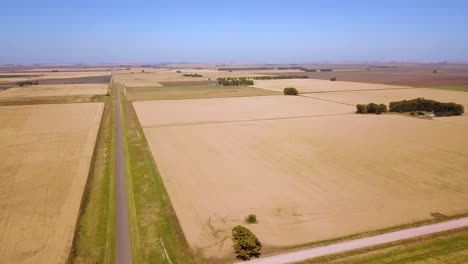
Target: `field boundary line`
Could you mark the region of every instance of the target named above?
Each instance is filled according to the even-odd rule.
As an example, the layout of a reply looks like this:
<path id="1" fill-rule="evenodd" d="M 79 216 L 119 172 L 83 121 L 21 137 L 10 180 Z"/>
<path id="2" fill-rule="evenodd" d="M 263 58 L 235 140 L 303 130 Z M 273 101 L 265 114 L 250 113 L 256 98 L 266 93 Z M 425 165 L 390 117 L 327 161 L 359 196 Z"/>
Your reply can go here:
<path id="1" fill-rule="evenodd" d="M 188 123 L 171 124 L 161 125 L 157 125 L 143 126 L 141 127 L 145 129 L 148 128 L 155 128 L 172 127 L 185 126 L 208 125 L 212 124 L 235 123 L 254 122 L 267 121 L 282 120 L 293 119 L 312 118 L 317 117 L 338 116 L 349 115 L 354 114 L 354 112 L 353 113 L 349 113 L 327 114 L 310 115 L 302 116 L 280 117 L 273 118 L 251 119 L 236 120 L 222 121 L 208 121 L 204 122 Z"/>
<path id="2" fill-rule="evenodd" d="M 326 245 L 279 254 L 257 259 L 249 261 L 241 262 L 248 264 L 279 264 L 296 262 L 319 257 L 361 249 L 369 247 L 381 245 L 394 242 L 407 240 L 423 236 L 466 227 L 468 226 L 468 217 L 465 217 L 452 220 L 442 222 L 396 231 L 368 237 L 355 239 Z"/>

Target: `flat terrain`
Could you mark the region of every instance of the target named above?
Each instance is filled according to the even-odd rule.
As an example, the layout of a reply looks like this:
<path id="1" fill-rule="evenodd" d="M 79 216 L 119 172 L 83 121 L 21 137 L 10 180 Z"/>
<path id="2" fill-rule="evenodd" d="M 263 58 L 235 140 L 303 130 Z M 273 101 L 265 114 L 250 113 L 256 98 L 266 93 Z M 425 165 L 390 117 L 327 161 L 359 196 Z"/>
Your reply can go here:
<path id="1" fill-rule="evenodd" d="M 145 102 L 134 102 L 135 107 L 179 220 L 189 243 L 208 257 L 218 258 L 229 257 L 231 253 L 230 228 L 241 223 L 250 212 L 256 214 L 259 224 L 249 226 L 265 246 L 290 246 L 429 219 L 432 213 L 451 215 L 466 212 L 468 195 L 468 177 L 466 128 L 429 120 L 424 120 L 395 115 L 355 115 L 353 106 L 299 97 L 274 96 L 261 97 Z"/>
<path id="2" fill-rule="evenodd" d="M 106 94 L 108 88 L 108 84 L 64 84 L 62 85 L 37 85 L 11 88 L 4 91 L 0 91 L 0 98 L 22 98 L 27 97 L 50 96 L 58 96 L 81 95 L 89 95 Z"/>
<path id="3" fill-rule="evenodd" d="M 341 104 L 336 104 L 308 98 L 291 96 L 263 96 L 259 97 L 227 98 L 187 100 L 147 101 L 133 103 L 143 128 L 157 126 L 170 126 L 211 123 L 215 122 L 223 123 L 269 119 L 279 119 L 329 115 L 350 114 L 354 112 L 355 107 Z"/>
<path id="4" fill-rule="evenodd" d="M 306 75 L 312 79 L 317 79 L 328 80 L 333 77 L 336 77 L 338 81 L 342 81 L 383 84 L 402 86 L 423 87 L 453 85 L 468 85 L 468 67 L 458 67 L 446 68 L 440 65 L 432 65 L 434 66 L 418 67 L 406 67 L 384 68 L 370 68 L 370 70 L 356 70 L 344 71 L 322 72 L 299 73 L 295 72 L 288 73 L 285 75 Z M 437 73 L 433 73 L 433 70 L 437 70 Z"/>
<path id="5" fill-rule="evenodd" d="M 279 95 L 279 92 L 272 91 L 258 88 L 243 86 L 230 86 L 226 87 L 222 86 L 200 85 L 188 85 L 180 86 L 170 85 L 168 86 L 142 87 L 135 87 L 127 88 L 128 94 L 128 99 L 131 101 L 165 100 L 186 99 L 220 98 L 227 97 L 239 97 L 254 96 L 275 95 Z"/>
<path id="6" fill-rule="evenodd" d="M 389 85 L 377 84 L 360 83 L 339 81 L 321 80 L 313 79 L 283 79 L 279 80 L 254 80 L 254 87 L 256 87 L 276 91 L 280 91 L 282 92 L 284 88 L 289 87 L 294 87 L 301 93 L 331 92 L 338 91 L 370 90 L 387 89 L 404 89 L 409 87 Z"/>
<path id="7" fill-rule="evenodd" d="M 338 92 L 328 93 L 320 93 L 304 94 L 304 96 L 325 100 L 353 105 L 373 102 L 378 103 L 383 103 L 387 104 L 393 101 L 396 101 L 421 97 L 445 102 L 453 102 L 464 105 L 466 111 L 468 111 L 468 93 L 461 91 L 455 91 L 439 89 L 432 89 L 416 88 L 414 89 L 392 90 L 368 91 Z M 433 118 L 436 120 L 461 125 L 468 126 L 468 114 L 461 115 L 463 116 L 447 117 L 443 117 Z"/>
<path id="8" fill-rule="evenodd" d="M 82 104 L 38 105 L 30 106 L 8 106 L 0 107 L 0 144 L 2 148 L 0 155 L 0 224 L 0 263 L 64 263 L 68 257 L 83 192 L 86 181 L 103 108 L 103 103 L 84 103 Z"/>

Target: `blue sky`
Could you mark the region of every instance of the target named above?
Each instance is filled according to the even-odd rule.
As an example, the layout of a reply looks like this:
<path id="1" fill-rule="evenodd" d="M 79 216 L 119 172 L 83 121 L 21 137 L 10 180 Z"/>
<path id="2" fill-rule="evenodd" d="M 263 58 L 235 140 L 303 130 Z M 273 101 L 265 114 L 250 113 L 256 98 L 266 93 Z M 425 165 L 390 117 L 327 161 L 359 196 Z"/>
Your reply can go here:
<path id="1" fill-rule="evenodd" d="M 81 0 L 45 1 L 1 0 L 0 31 L 0 64 L 11 63 L 99 63 L 104 62 L 133 63 L 184 62 L 205 62 L 228 63 L 332 61 L 468 61 L 468 1 L 373 0 L 323 1 L 314 0 L 254 1 L 233 0 L 229 1 L 159 1 L 153 0 L 119 1 Z"/>

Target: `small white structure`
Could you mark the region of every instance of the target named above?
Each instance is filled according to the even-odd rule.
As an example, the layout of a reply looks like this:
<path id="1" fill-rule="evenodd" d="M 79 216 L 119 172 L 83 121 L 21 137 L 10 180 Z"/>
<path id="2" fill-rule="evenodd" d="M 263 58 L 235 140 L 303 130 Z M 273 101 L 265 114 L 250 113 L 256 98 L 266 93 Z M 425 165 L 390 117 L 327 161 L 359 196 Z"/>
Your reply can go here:
<path id="1" fill-rule="evenodd" d="M 429 117 L 434 117 L 435 116 L 434 112 L 430 112 L 429 115 Z"/>

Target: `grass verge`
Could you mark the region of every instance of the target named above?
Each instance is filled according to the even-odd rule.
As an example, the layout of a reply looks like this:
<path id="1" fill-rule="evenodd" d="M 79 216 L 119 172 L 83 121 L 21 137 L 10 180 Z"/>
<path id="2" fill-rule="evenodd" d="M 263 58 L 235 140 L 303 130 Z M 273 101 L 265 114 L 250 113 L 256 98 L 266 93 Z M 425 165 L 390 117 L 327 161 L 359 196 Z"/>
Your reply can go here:
<path id="1" fill-rule="evenodd" d="M 461 91 L 468 92 L 468 85 L 458 85 L 454 86 L 444 86 L 430 87 L 434 89 L 450 90 L 457 91 Z"/>
<path id="2" fill-rule="evenodd" d="M 402 241 L 364 249 L 309 260 L 297 263 L 307 264 L 330 263 L 348 264 L 350 263 L 361 264 L 400 263 L 464 263 L 468 257 L 468 228 L 463 229 L 453 230 L 409 240 Z"/>
<path id="3" fill-rule="evenodd" d="M 433 218 L 426 220 L 407 224 L 399 225 L 377 230 L 373 230 L 369 231 L 336 238 L 333 239 L 317 241 L 303 244 L 288 246 L 276 247 L 265 245 L 262 250 L 262 254 L 267 255 L 271 255 L 277 253 L 284 253 L 292 251 L 315 247 L 322 246 L 345 241 L 373 236 L 396 231 L 437 223 L 455 219 L 464 217 L 468 217 L 468 213 L 464 213 L 455 215 L 439 217 L 433 213 Z"/>
<path id="4" fill-rule="evenodd" d="M 192 252 L 184 236 L 168 195 L 158 171 L 132 103 L 126 100 L 125 89 L 122 93 L 122 99 L 124 150 L 126 162 L 127 191 L 129 206 L 131 240 L 132 244 L 132 258 L 135 263 L 198 263 L 200 258 Z"/>
<path id="5" fill-rule="evenodd" d="M 115 133 L 114 126 L 115 122 L 114 97 L 113 93 L 109 93 L 111 94 L 106 101 L 99 131 L 95 147 L 87 181 L 83 195 L 76 227 L 71 251 L 67 263 L 71 264 L 92 263 L 106 264 L 115 263 L 115 157 Z M 112 90 L 112 86 L 108 89 Z"/>

